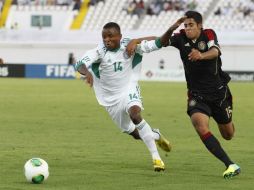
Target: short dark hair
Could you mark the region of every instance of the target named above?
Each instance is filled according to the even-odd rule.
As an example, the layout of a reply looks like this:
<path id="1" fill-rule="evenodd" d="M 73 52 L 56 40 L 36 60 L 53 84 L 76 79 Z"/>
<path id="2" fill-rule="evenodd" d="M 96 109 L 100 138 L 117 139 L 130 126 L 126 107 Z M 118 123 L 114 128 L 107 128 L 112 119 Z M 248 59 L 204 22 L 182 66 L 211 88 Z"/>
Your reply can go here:
<path id="1" fill-rule="evenodd" d="M 202 19 L 203 21 L 202 16 L 199 12 L 195 11 L 187 11 L 185 14 L 186 17 L 187 15 L 187 18 L 193 18 L 197 24 L 202 24 Z"/>
<path id="2" fill-rule="evenodd" d="M 120 34 L 121 32 L 121 31 L 120 27 L 117 23 L 113 22 L 109 22 L 103 26 L 103 29 L 115 28 Z"/>

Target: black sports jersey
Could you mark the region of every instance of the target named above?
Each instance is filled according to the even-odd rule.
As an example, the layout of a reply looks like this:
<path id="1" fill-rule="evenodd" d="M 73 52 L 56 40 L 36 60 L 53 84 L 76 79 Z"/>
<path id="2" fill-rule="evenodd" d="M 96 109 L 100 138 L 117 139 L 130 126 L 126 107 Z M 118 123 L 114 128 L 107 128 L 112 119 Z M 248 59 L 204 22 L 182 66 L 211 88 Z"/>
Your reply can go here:
<path id="1" fill-rule="evenodd" d="M 215 33 L 212 29 L 206 29 L 201 31 L 199 38 L 194 42 L 190 39 L 188 39 L 184 30 L 181 30 L 180 33 L 177 33 L 172 36 L 169 41 L 169 45 L 175 47 L 179 49 L 181 58 L 184 66 L 186 80 L 188 89 L 195 92 L 206 93 L 210 93 L 219 88 L 223 85 L 227 84 L 230 80 L 229 75 L 221 70 L 221 64 L 220 52 L 218 57 L 210 60 L 204 60 L 192 61 L 188 59 L 188 55 L 190 54 L 192 49 L 194 48 L 198 50 L 202 53 L 208 51 L 212 47 L 216 47 L 220 51 L 220 47 L 218 43 L 217 37 Z"/>

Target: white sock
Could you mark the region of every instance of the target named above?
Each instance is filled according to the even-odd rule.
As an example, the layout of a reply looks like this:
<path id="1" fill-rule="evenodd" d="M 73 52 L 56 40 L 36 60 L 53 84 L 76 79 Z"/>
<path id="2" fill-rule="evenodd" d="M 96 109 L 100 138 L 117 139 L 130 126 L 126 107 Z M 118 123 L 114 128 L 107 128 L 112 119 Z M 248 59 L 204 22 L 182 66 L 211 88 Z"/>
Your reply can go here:
<path id="1" fill-rule="evenodd" d="M 161 160 L 160 156 L 157 149 L 153 135 L 154 132 L 151 129 L 151 128 L 147 122 L 143 119 L 140 123 L 136 125 L 136 127 L 138 130 L 140 136 L 143 141 L 146 145 L 151 154 L 153 159 L 157 159 Z"/>
<path id="2" fill-rule="evenodd" d="M 159 140 L 160 136 L 158 133 L 152 131 L 153 135 L 153 137 L 155 140 Z"/>

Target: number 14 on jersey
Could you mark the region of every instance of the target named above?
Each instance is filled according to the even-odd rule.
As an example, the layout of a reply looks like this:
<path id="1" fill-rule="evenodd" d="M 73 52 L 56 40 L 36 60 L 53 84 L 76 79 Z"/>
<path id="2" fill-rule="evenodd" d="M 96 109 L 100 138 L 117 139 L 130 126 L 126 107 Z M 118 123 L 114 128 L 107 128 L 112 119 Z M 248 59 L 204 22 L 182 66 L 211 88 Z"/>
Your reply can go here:
<path id="1" fill-rule="evenodd" d="M 112 64 L 114 65 L 114 71 L 117 72 L 118 71 L 122 71 L 123 69 L 123 65 L 122 67 L 121 62 L 116 62 Z"/>

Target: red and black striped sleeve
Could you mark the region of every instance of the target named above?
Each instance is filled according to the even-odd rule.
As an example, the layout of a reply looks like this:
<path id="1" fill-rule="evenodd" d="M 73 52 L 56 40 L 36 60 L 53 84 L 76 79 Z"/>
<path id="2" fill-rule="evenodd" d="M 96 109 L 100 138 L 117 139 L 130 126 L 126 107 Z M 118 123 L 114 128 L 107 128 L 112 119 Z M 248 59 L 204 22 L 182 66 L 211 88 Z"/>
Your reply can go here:
<path id="1" fill-rule="evenodd" d="M 216 33 L 215 34 L 214 30 L 210 29 L 206 29 L 205 28 L 204 33 L 206 36 L 208 40 L 207 45 L 208 45 L 208 49 L 212 48 L 213 47 L 217 48 L 219 51 L 221 55 L 220 45 L 219 45 Z"/>

